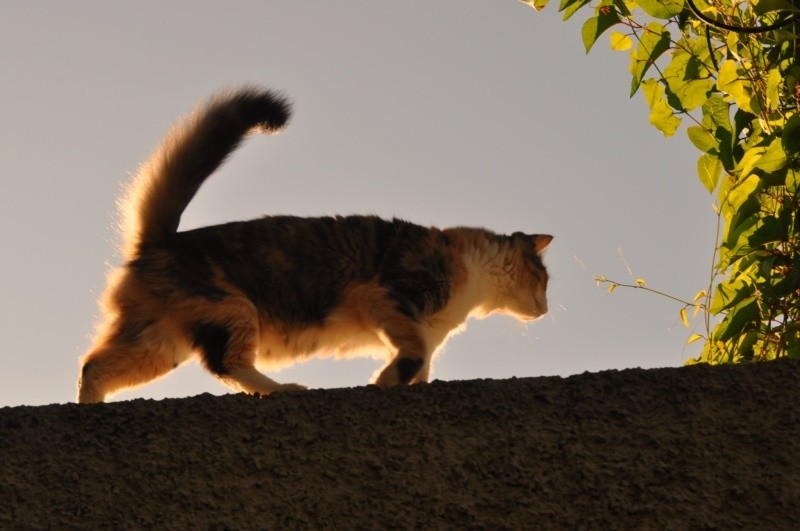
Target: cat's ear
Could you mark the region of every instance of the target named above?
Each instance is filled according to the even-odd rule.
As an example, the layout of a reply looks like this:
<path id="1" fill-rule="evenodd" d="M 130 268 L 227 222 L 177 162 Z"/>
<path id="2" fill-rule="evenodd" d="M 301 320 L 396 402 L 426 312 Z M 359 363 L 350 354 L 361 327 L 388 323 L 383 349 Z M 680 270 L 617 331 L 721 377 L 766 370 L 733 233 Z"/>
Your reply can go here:
<path id="1" fill-rule="evenodd" d="M 548 248 L 550 244 L 553 239 L 553 235 L 540 234 L 542 235 L 534 235 L 533 238 L 534 243 L 534 247 L 537 253 L 541 254 Z"/>
<path id="2" fill-rule="evenodd" d="M 549 246 L 554 237 L 552 235 L 542 234 L 526 234 L 520 231 L 512 233 L 511 238 L 518 241 L 523 241 L 533 243 L 534 250 L 539 254 L 544 252 Z"/>

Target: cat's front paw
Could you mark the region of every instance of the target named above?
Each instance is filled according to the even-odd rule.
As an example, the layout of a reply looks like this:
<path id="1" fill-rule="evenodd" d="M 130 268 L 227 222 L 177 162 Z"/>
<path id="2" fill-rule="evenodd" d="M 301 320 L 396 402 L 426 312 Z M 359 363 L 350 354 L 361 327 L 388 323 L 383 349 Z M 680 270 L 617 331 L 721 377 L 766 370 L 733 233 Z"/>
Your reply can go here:
<path id="1" fill-rule="evenodd" d="M 399 382 L 397 376 L 397 372 L 394 368 L 390 366 L 383 370 L 379 376 L 374 380 L 374 384 L 381 387 L 389 387 L 396 386 Z"/>
<path id="2" fill-rule="evenodd" d="M 398 357 L 383 369 L 381 373 L 375 381 L 375 384 L 382 387 L 389 387 L 401 384 L 409 384 L 416 381 L 417 377 L 423 373 L 427 379 L 427 370 L 421 371 L 425 365 L 424 360 L 418 358 L 404 357 Z"/>

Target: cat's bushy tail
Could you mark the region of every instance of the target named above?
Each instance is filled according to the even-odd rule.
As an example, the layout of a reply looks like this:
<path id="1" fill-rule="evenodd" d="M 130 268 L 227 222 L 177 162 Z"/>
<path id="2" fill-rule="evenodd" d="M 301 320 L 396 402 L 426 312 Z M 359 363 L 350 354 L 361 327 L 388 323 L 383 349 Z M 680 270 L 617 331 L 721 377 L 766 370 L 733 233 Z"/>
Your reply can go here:
<path id="1" fill-rule="evenodd" d="M 121 250 L 126 261 L 135 258 L 143 245 L 157 242 L 177 231 L 181 215 L 204 181 L 218 168 L 249 132 L 256 130 L 266 133 L 274 133 L 280 130 L 290 118 L 290 105 L 288 100 L 273 92 L 252 86 L 219 93 L 203 103 L 189 115 L 174 126 L 162 143 L 140 168 L 120 203 L 122 241 Z"/>

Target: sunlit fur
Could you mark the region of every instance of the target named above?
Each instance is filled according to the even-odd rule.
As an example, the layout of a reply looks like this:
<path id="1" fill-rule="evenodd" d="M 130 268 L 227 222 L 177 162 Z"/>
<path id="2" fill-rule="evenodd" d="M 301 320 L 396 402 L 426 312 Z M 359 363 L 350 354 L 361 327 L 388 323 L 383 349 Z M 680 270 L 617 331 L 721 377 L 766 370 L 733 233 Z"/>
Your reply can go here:
<path id="1" fill-rule="evenodd" d="M 547 313 L 546 291 L 548 276 L 540 257 L 552 239 L 551 235 L 498 235 L 482 228 L 426 228 L 400 219 L 385 220 L 372 216 L 302 218 L 290 216 L 272 216 L 178 232 L 179 217 L 201 185 L 252 130 L 274 133 L 289 119 L 289 105 L 280 95 L 248 87 L 214 96 L 177 125 L 137 174 L 121 204 L 122 266 L 111 273 L 102 301 L 103 318 L 90 351 L 82 357 L 77 400 L 82 403 L 101 402 L 112 393 L 152 381 L 193 357 L 222 382 L 237 391 L 263 395 L 280 390 L 304 389 L 298 384 L 278 384 L 255 368 L 275 368 L 316 355 L 347 357 L 369 355 L 387 360 L 373 379 L 380 386 L 428 381 L 432 357 L 449 336 L 463 327 L 467 319 L 501 312 L 527 322 Z"/>

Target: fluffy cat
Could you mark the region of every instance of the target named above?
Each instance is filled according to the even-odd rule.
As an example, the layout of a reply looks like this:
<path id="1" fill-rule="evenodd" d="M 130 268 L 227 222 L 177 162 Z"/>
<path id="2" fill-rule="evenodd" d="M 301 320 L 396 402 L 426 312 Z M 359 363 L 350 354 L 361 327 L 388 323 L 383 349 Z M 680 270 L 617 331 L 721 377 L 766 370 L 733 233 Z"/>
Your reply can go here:
<path id="1" fill-rule="evenodd" d="M 540 257 L 553 236 L 524 234 L 500 235 L 478 228 L 427 228 L 398 219 L 384 220 L 374 216 L 318 217 L 271 216 L 177 232 L 181 214 L 201 186 L 251 130 L 275 134 L 290 117 L 290 105 L 283 97 L 266 90 L 247 87 L 217 94 L 176 125 L 135 176 L 121 205 L 122 252 L 125 264 L 111 273 L 102 303 L 103 318 L 91 350 L 82 357 L 77 402 L 100 402 L 116 391 L 149 382 L 196 356 L 207 370 L 232 389 L 258 395 L 305 388 L 296 384 L 279 384 L 258 371 L 255 365 L 278 366 L 318 354 L 349 356 L 360 353 L 382 354 L 388 362 L 373 379 L 380 387 L 428 381 L 432 355 L 471 316 L 505 313 L 527 322 L 547 312 L 546 291 L 548 275 Z"/>

